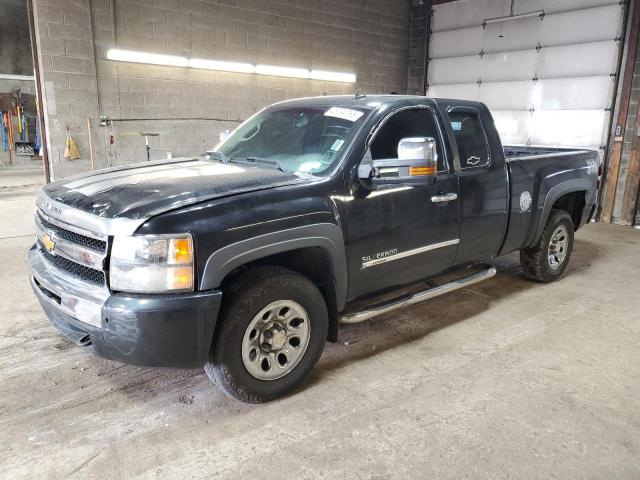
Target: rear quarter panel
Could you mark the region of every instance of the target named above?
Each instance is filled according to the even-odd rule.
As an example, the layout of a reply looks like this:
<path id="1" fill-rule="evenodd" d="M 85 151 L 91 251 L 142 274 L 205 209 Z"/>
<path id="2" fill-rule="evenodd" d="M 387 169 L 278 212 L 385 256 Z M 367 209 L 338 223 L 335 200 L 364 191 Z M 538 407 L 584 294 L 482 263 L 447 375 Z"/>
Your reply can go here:
<path id="1" fill-rule="evenodd" d="M 530 157 L 517 157 L 507 162 L 510 179 L 510 191 L 509 218 L 507 232 L 500 255 L 531 246 L 537 242 L 545 225 L 554 203 L 559 198 L 568 193 L 579 191 L 585 191 L 585 211 L 589 211 L 595 202 L 597 186 L 598 153 L 594 151 L 570 151 Z M 532 198 L 528 209 L 526 199 L 528 194 Z"/>

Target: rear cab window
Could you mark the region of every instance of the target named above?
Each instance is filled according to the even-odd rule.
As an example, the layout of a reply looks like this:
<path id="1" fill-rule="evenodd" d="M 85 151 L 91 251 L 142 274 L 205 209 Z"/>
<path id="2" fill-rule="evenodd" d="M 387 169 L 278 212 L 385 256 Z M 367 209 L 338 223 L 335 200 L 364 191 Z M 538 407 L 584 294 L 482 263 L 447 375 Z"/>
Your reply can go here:
<path id="1" fill-rule="evenodd" d="M 457 144 L 460 161 L 460 166 L 462 170 L 484 167 L 490 164 L 490 157 L 487 136 L 478 111 L 470 109 L 457 109 L 448 112 L 449 121 Z"/>

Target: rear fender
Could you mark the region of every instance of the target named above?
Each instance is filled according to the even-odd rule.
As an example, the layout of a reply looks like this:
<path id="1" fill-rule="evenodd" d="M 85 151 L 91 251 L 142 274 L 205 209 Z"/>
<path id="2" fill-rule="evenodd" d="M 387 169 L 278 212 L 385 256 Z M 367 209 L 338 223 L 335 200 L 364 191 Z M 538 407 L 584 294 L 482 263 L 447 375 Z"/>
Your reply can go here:
<path id="1" fill-rule="evenodd" d="M 535 245 L 539 240 L 547 222 L 554 204 L 560 197 L 573 192 L 585 191 L 585 203 L 590 209 L 595 200 L 595 191 L 593 179 L 589 178 L 578 178 L 565 181 L 549 189 L 545 197 L 543 207 L 535 229 L 533 237 L 526 243 L 528 247 Z"/>

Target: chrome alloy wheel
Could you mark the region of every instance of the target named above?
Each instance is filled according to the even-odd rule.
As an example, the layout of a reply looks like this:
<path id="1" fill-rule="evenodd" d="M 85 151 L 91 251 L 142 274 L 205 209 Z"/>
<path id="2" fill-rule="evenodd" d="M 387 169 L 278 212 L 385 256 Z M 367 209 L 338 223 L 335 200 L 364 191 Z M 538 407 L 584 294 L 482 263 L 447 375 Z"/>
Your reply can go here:
<path id="1" fill-rule="evenodd" d="M 285 376 L 295 368 L 304 355 L 310 339 L 310 331 L 309 318 L 305 309 L 299 304 L 291 300 L 280 300 L 271 303 L 265 307 L 252 319 L 245 332 L 242 344 L 242 358 L 244 366 L 253 377 L 260 380 L 274 380 Z"/>
<path id="2" fill-rule="evenodd" d="M 568 250 L 568 239 L 569 237 L 567 229 L 564 225 L 561 225 L 556 228 L 551 236 L 548 249 L 548 262 L 549 266 L 553 271 L 561 267 L 566 257 Z"/>

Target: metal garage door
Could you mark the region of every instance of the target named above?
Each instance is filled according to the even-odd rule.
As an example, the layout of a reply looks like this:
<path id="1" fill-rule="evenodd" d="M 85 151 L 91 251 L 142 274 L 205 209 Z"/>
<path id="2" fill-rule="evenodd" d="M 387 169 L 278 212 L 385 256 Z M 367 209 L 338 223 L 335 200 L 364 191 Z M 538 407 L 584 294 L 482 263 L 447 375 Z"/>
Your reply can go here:
<path id="1" fill-rule="evenodd" d="M 603 150 L 607 137 L 623 21 L 623 8 L 617 0 L 514 0 L 513 5 L 513 18 L 503 21 L 484 20 L 511 15 L 512 0 L 460 0 L 434 6 L 430 44 L 427 95 L 437 97 L 454 97 L 484 101 L 492 111 L 499 131 L 505 144 L 585 147 Z M 522 14 L 538 11 L 529 17 Z"/>

